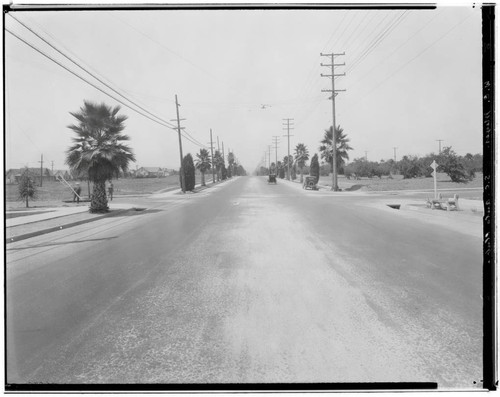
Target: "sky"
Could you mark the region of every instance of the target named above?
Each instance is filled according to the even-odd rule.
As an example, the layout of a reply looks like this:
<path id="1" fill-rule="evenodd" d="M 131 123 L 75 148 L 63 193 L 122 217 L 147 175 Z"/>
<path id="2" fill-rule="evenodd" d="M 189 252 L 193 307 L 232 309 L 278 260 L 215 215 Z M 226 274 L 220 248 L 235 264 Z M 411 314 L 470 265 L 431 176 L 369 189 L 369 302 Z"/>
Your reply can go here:
<path id="1" fill-rule="evenodd" d="M 136 157 L 130 168 L 151 167 L 179 168 L 179 145 L 176 124 L 176 94 L 183 128 L 183 153 L 195 155 L 201 147 L 210 148 L 210 129 L 215 145 L 232 152 L 249 173 L 264 163 L 270 145 L 272 162 L 277 158 L 272 136 L 278 137 L 277 160 L 288 154 L 288 140 L 284 119 L 292 118 L 289 142 L 291 154 L 298 143 L 305 143 L 311 155 L 317 153 L 325 130 L 332 125 L 332 102 L 330 98 L 331 79 L 320 74 L 331 74 L 330 61 L 319 53 L 346 54 L 335 56 L 335 73 L 346 75 L 335 78 L 335 89 L 341 90 L 335 98 L 336 122 L 350 138 L 350 160 L 362 157 L 372 161 L 439 152 L 439 139 L 442 147 L 451 146 L 459 154 L 482 153 L 481 9 L 471 5 L 439 6 L 433 10 L 333 9 L 178 10 L 12 11 L 5 16 L 5 168 L 39 167 L 42 154 L 46 168 L 65 169 L 65 153 L 75 133 L 66 127 L 76 121 L 70 113 L 78 111 L 86 100 L 121 107 L 120 113 L 128 116 L 125 130 Z M 49 46 L 46 41 L 63 52 L 71 61 Z M 52 60 L 18 39 L 23 39 Z"/>

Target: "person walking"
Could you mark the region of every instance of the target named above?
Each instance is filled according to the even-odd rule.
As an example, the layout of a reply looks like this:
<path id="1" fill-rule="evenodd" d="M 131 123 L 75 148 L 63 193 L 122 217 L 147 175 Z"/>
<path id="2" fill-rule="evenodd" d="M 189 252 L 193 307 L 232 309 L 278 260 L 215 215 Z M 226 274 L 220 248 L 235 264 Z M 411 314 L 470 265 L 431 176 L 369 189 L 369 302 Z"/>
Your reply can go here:
<path id="1" fill-rule="evenodd" d="M 110 184 L 108 188 L 108 196 L 111 202 L 113 199 L 113 197 L 114 187 L 112 182 L 110 182 Z"/>
<path id="2" fill-rule="evenodd" d="M 74 195 L 73 202 L 77 202 L 78 205 L 79 203 L 81 191 L 81 188 L 79 183 L 76 183 L 76 185 L 74 191 Z"/>

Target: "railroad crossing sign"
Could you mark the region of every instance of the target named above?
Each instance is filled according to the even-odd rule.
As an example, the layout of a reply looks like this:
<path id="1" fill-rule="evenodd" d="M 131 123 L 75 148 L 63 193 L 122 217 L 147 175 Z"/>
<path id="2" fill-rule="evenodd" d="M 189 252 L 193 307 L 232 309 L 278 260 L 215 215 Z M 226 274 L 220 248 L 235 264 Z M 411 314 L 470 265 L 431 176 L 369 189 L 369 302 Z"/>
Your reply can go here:
<path id="1" fill-rule="evenodd" d="M 432 163 L 430 166 L 433 170 L 432 174 L 434 179 L 434 198 L 437 199 L 437 174 L 436 170 L 438 166 L 434 159 Z"/>

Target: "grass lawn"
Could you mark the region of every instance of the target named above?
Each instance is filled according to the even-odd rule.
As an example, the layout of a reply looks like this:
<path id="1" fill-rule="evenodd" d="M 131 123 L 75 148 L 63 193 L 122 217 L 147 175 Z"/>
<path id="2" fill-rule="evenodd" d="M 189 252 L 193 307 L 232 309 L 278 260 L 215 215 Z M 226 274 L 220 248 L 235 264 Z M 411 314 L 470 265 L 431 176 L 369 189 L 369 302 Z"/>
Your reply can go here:
<path id="1" fill-rule="evenodd" d="M 162 178 L 134 178 L 113 180 L 114 190 L 114 195 L 148 194 L 175 187 L 180 187 L 179 178 L 178 174 Z M 69 187 L 57 181 L 44 181 L 42 187 L 38 187 L 38 198 L 34 201 L 30 201 L 30 207 L 39 207 L 51 205 L 61 205 L 62 202 L 73 199 L 73 194 Z M 5 201 L 9 203 L 9 207 L 25 207 L 25 203 L 18 200 L 18 184 L 9 184 L 5 186 Z M 88 182 L 84 181 L 79 183 L 82 188 L 81 196 L 84 200 L 89 198 Z M 201 183 L 201 175 L 196 174 L 196 184 Z M 92 184 L 90 184 L 90 191 L 92 191 Z M 208 183 L 212 179 L 206 179 Z"/>
<path id="2" fill-rule="evenodd" d="M 381 180 L 377 177 L 371 178 L 363 178 L 359 180 L 351 179 L 349 180 L 342 175 L 338 175 L 338 184 L 341 189 L 357 190 L 361 189 L 369 191 L 413 190 L 428 189 L 434 189 L 434 183 L 433 178 L 421 178 L 405 179 L 400 175 L 394 175 L 392 180 L 383 176 Z M 477 173 L 475 178 L 471 182 L 465 183 L 458 183 L 452 182 L 446 174 L 442 173 L 438 173 L 437 180 L 437 189 L 469 188 L 483 188 L 483 173 Z M 320 176 L 319 184 L 331 186 L 332 181 L 331 176 Z"/>

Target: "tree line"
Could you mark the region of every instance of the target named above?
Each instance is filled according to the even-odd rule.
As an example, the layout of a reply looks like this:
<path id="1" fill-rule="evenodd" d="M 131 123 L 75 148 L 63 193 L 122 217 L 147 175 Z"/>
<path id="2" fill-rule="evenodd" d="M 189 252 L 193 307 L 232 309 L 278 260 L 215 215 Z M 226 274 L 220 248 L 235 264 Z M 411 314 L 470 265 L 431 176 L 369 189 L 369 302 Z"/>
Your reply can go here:
<path id="1" fill-rule="evenodd" d="M 431 153 L 424 156 L 405 155 L 398 161 L 391 160 L 369 161 L 365 158 L 357 158 L 348 164 L 349 152 L 354 149 L 349 145 L 350 139 L 340 126 L 335 127 L 337 171 L 348 179 L 372 178 L 376 177 L 380 178 L 385 177 L 391 178 L 395 174 L 402 175 L 404 179 L 432 176 L 432 170 L 430 166 L 434 160 L 438 165 L 437 172 L 442 172 L 447 174 L 453 182 L 466 183 L 472 180 L 478 172 L 483 172 L 483 154 L 474 154 L 468 153 L 464 156 L 458 155 L 451 146 L 445 147 L 439 154 Z M 300 180 L 302 184 L 304 173 L 316 177 L 316 182 L 322 176 L 327 176 L 333 172 L 333 158 L 332 154 L 333 140 L 333 128 L 331 127 L 324 132 L 318 148 L 319 154 L 314 154 L 309 165 L 306 164 L 309 159 L 309 151 L 306 145 L 299 143 L 295 148 L 294 156 L 286 156 L 280 161 L 271 163 L 271 167 L 275 167 L 277 171 L 277 176 L 284 179 L 290 162 L 291 175 L 288 179 L 297 180 L 297 167 L 300 172 Z M 269 167 L 261 166 L 255 171 L 255 175 L 269 175 Z"/>

